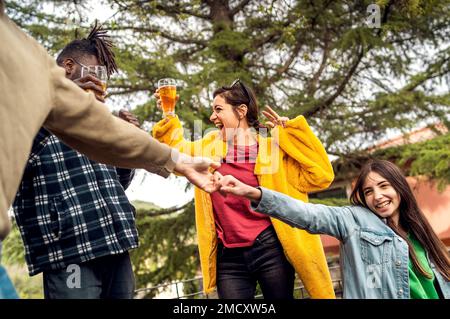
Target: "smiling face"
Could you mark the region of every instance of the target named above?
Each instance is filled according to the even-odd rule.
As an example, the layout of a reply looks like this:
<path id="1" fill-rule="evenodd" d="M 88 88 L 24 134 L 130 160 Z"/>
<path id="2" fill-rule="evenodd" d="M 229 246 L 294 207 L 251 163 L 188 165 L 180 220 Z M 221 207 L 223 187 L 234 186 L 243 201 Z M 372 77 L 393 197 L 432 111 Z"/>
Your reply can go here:
<path id="1" fill-rule="evenodd" d="M 210 117 L 210 121 L 214 123 L 216 127 L 220 129 L 223 140 L 225 141 L 234 136 L 236 128 L 247 128 L 248 126 L 247 122 L 245 118 L 245 114 L 240 114 L 240 110 L 238 108 L 235 112 L 232 105 L 227 103 L 223 97 L 217 94 L 213 101 L 213 112 Z M 241 117 L 241 119 L 238 118 Z"/>
<path id="2" fill-rule="evenodd" d="M 400 196 L 398 193 L 388 181 L 378 173 L 372 171 L 367 176 L 363 185 L 363 192 L 366 203 L 369 209 L 382 218 L 391 218 L 398 223 L 399 214 Z"/>

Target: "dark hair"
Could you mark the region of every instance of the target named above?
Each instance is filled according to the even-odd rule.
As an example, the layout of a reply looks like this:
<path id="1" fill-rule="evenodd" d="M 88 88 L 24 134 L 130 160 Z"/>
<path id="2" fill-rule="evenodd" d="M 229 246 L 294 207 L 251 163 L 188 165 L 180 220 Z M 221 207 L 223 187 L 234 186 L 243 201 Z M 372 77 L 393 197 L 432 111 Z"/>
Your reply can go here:
<path id="1" fill-rule="evenodd" d="M 117 72 L 117 67 L 115 59 L 115 55 L 112 50 L 113 46 L 109 36 L 107 35 L 107 31 L 102 29 L 102 27 L 97 25 L 97 20 L 87 38 L 79 39 L 74 40 L 67 45 L 57 57 L 57 62 L 60 66 L 65 58 L 71 58 L 78 59 L 86 55 L 92 55 L 96 56 L 100 64 L 106 66 L 108 77 L 115 72 Z"/>
<path id="2" fill-rule="evenodd" d="M 399 223 L 405 231 L 411 233 L 416 238 L 429 254 L 441 274 L 448 280 L 450 280 L 450 260 L 445 246 L 435 233 L 424 215 L 418 206 L 416 199 L 405 177 L 399 168 L 394 164 L 388 161 L 382 160 L 371 160 L 362 168 L 350 197 L 351 202 L 356 205 L 360 205 L 369 209 L 364 196 L 363 186 L 370 172 L 376 172 L 388 181 L 398 194 L 400 198 L 399 211 Z M 407 242 L 411 259 L 415 269 L 425 276 L 431 278 L 431 274 L 427 273 L 420 264 L 410 241 L 406 233 L 402 231 L 388 217 L 387 224 L 397 234 Z"/>
<path id="3" fill-rule="evenodd" d="M 238 79 L 230 86 L 223 86 L 217 89 L 213 93 L 214 98 L 219 95 L 224 98 L 227 103 L 231 105 L 235 109 L 244 103 L 247 107 L 247 111 L 246 118 L 249 125 L 254 128 L 258 131 L 261 126 L 259 122 L 258 117 L 259 110 L 256 98 L 254 92 L 247 86 Z"/>

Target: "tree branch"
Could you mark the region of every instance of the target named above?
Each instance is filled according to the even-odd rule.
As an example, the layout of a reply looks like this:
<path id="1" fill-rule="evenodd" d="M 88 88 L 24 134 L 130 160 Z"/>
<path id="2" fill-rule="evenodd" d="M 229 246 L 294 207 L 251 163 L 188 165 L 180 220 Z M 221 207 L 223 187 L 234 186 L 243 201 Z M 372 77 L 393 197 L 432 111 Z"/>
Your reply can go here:
<path id="1" fill-rule="evenodd" d="M 309 117 L 313 115 L 321 110 L 326 108 L 330 106 L 334 101 L 343 91 L 352 77 L 361 61 L 365 52 L 364 47 L 360 46 L 360 51 L 355 61 L 347 74 L 337 89 L 335 93 L 323 102 L 318 104 L 314 107 L 308 111 L 303 114 L 305 117 Z M 381 20 L 382 23 L 386 23 L 388 21 L 388 17 L 391 9 L 395 1 L 390 0 L 386 7 Z M 377 35 L 381 36 L 382 29 L 377 30 Z M 370 45 L 366 51 L 366 52 L 370 51 L 371 47 Z"/>
<path id="2" fill-rule="evenodd" d="M 138 32 L 156 34 L 158 34 L 167 39 L 173 41 L 180 43 L 187 44 L 196 44 L 201 46 L 204 47 L 207 45 L 207 42 L 199 39 L 195 39 L 189 38 L 190 39 L 180 37 L 172 34 L 166 31 L 163 31 L 157 28 L 151 27 L 143 27 L 123 26 L 117 26 L 119 27 L 114 27 L 113 30 L 130 30 Z"/>
<path id="3" fill-rule="evenodd" d="M 326 29 L 324 41 L 324 45 L 322 59 L 321 63 L 318 69 L 311 80 L 309 86 L 308 84 L 307 92 L 308 96 L 313 96 L 316 90 L 317 84 L 322 73 L 326 66 L 326 63 L 328 59 L 330 50 L 329 46 L 330 40 L 330 33 Z"/>
<path id="4" fill-rule="evenodd" d="M 177 14 L 186 14 L 194 16 L 199 18 L 208 20 L 210 15 L 203 14 L 189 9 L 185 6 L 184 8 L 181 4 L 171 6 L 164 4 L 158 3 L 155 8 L 159 10 L 163 11 L 169 15 L 173 16 Z M 119 0 L 113 0 L 114 3 L 124 10 L 129 10 L 131 6 L 138 9 L 142 9 L 144 5 L 154 1 L 145 0 L 141 1 L 132 1 L 132 4 L 124 4 Z"/>
<path id="5" fill-rule="evenodd" d="M 356 59 L 348 72 L 336 90 L 335 93 L 328 98 L 323 102 L 318 104 L 313 108 L 307 111 L 303 114 L 306 118 L 312 116 L 316 113 L 323 109 L 325 109 L 331 105 L 334 101 L 343 91 L 354 74 L 364 55 L 364 50 L 362 46 L 360 46 L 360 49 Z"/>
<path id="6" fill-rule="evenodd" d="M 445 74 L 450 72 L 450 70 L 440 70 L 443 66 L 448 64 L 449 61 L 450 63 L 450 57 L 446 58 L 433 64 L 425 71 L 419 73 L 414 76 L 413 77 L 412 82 L 406 85 L 400 90 L 402 91 L 406 91 L 411 92 L 426 81 L 439 76 L 443 76 Z"/>
<path id="7" fill-rule="evenodd" d="M 230 15 L 233 16 L 235 15 L 245 7 L 250 1 L 251 0 L 242 0 L 238 5 L 231 10 Z"/>
<path id="8" fill-rule="evenodd" d="M 144 212 L 146 217 L 154 217 L 158 216 L 169 215 L 180 211 L 185 209 L 190 205 L 192 204 L 192 201 L 189 202 L 179 207 L 176 207 L 176 206 L 165 209 L 161 209 L 155 212 L 156 211 L 152 211 L 154 212 L 146 210 Z"/>
<path id="9" fill-rule="evenodd" d="M 292 22 L 296 21 L 297 18 L 292 14 L 289 14 L 286 21 L 280 26 L 280 28 L 274 30 L 265 36 L 263 37 L 256 37 L 256 40 L 252 43 L 252 47 L 255 48 L 259 48 L 265 44 L 271 42 L 273 42 L 277 40 L 282 36 L 283 32 L 283 30 L 287 28 Z M 267 24 L 268 28 L 270 24 Z"/>
<path id="10" fill-rule="evenodd" d="M 265 44 L 271 42 L 273 42 L 277 40 L 281 37 L 282 33 L 282 31 L 280 30 L 276 30 L 274 31 L 262 38 L 258 37 L 257 40 L 252 43 L 252 47 L 255 48 L 259 48 Z"/>
<path id="11" fill-rule="evenodd" d="M 289 68 L 292 63 L 298 55 L 302 46 L 302 41 L 297 41 L 295 46 L 292 51 L 289 57 L 283 65 L 277 69 L 276 73 L 273 75 L 266 81 L 268 85 L 270 85 L 279 80 L 283 73 L 285 73 Z"/>
<path id="12" fill-rule="evenodd" d="M 148 91 L 149 89 L 149 87 L 133 87 L 133 88 L 121 90 L 116 91 L 108 92 L 107 97 L 121 95 L 125 95 L 138 92 L 141 91 Z"/>
<path id="13" fill-rule="evenodd" d="M 165 12 L 168 14 L 185 14 L 193 16 L 201 19 L 208 20 L 209 20 L 210 16 L 206 14 L 199 13 L 189 9 L 187 7 L 177 6 L 176 5 L 170 6 L 161 4 L 157 4 L 156 8 Z"/>

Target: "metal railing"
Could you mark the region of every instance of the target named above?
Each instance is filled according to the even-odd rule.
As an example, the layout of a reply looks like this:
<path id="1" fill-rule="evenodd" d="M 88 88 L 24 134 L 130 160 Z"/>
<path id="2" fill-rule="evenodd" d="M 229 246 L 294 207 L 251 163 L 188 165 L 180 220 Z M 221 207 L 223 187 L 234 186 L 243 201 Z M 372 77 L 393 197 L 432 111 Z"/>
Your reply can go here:
<path id="1" fill-rule="evenodd" d="M 142 298 L 154 298 L 177 299 L 217 299 L 217 294 L 213 293 L 208 295 L 204 294 L 202 290 L 202 276 L 174 282 L 135 290 L 135 298 L 141 299 Z M 339 271 L 339 266 L 328 267 L 332 276 L 332 281 L 337 299 L 342 297 L 342 284 Z M 296 279 L 297 284 L 294 288 L 294 297 L 300 299 L 308 299 L 310 298 L 304 286 L 300 280 Z M 264 297 L 260 292 L 255 295 L 256 300 Z M 185 293 L 186 290 L 190 292 Z"/>

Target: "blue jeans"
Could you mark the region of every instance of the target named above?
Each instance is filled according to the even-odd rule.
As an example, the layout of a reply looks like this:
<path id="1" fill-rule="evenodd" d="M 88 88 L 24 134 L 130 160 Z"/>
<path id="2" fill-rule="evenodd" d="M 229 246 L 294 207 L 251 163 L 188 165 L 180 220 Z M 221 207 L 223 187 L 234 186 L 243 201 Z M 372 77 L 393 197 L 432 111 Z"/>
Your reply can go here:
<path id="1" fill-rule="evenodd" d="M 255 295 L 256 285 L 258 282 L 265 299 L 293 299 L 293 294 L 295 275 L 294 269 L 285 256 L 281 245 L 272 226 L 271 226 L 259 234 L 252 246 L 240 248 L 226 248 L 220 242 L 218 247 L 217 264 L 217 287 L 219 299 L 253 299 Z"/>
<path id="2" fill-rule="evenodd" d="M 58 270 L 43 271 L 44 292 L 45 299 L 132 299 L 134 294 L 135 282 L 130 258 L 128 252 L 117 255 L 112 255 L 101 257 L 76 265 L 70 265 L 66 268 Z"/>

